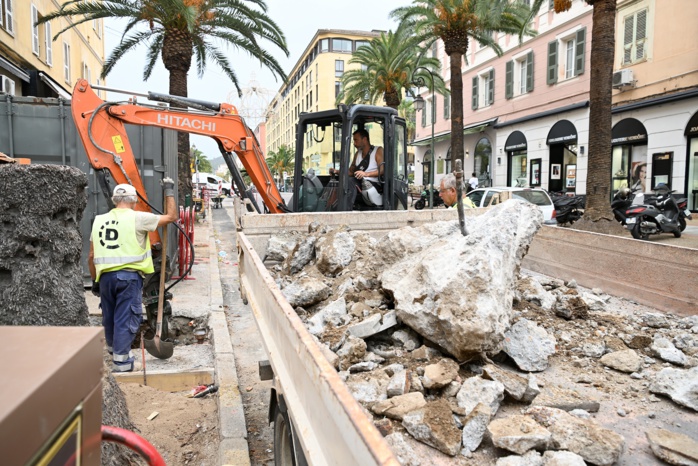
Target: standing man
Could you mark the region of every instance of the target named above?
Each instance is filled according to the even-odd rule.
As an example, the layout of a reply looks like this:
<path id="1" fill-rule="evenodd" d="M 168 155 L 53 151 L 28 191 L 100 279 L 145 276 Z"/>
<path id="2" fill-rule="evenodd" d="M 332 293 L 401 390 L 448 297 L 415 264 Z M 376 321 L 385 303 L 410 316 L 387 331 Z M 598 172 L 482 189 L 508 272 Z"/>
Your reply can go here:
<path id="1" fill-rule="evenodd" d="M 472 176 L 468 181 L 469 186 L 470 188 L 468 191 L 476 189 L 478 187 L 479 181 L 475 172 L 474 173 L 473 171 Z"/>
<path id="2" fill-rule="evenodd" d="M 440 184 L 439 195 L 443 200 L 447 208 L 456 208 L 457 206 L 456 176 L 450 172 L 442 178 Z M 462 198 L 463 206 L 465 208 L 474 208 L 475 206 L 471 200 L 464 195 Z"/>
<path id="3" fill-rule="evenodd" d="M 130 372 L 134 370 L 134 359 L 131 346 L 142 320 L 142 288 L 144 275 L 153 273 L 154 270 L 148 233 L 177 220 L 177 212 L 174 197 L 174 180 L 165 177 L 162 181 L 166 207 L 164 216 L 134 210 L 138 200 L 136 189 L 131 184 L 118 184 L 114 189 L 112 198 L 115 208 L 106 214 L 97 216 L 93 224 L 88 264 L 93 281 L 92 292 L 101 299 L 102 320 L 108 350 L 113 356 L 112 372 Z"/>

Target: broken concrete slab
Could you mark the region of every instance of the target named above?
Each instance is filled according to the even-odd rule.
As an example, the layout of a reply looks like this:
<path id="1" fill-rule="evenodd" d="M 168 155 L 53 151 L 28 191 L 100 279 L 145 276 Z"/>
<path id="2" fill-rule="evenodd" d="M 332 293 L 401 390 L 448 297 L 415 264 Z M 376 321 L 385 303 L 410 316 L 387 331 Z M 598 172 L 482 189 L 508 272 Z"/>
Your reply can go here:
<path id="1" fill-rule="evenodd" d="M 483 375 L 488 379 L 497 381 L 503 384 L 506 393 L 514 399 L 526 402 L 532 401 L 540 392 L 534 376 L 530 374 L 526 376 L 489 364 L 483 367 Z"/>
<path id="2" fill-rule="evenodd" d="M 416 349 L 421 345 L 421 341 L 419 336 L 415 332 L 408 328 L 398 330 L 394 331 L 391 335 L 391 339 L 397 344 L 401 345 L 406 351 L 412 351 Z"/>
<path id="3" fill-rule="evenodd" d="M 497 381 L 483 379 L 480 375 L 466 379 L 463 383 L 456 397 L 457 403 L 459 407 L 464 408 L 466 416 L 480 403 L 482 403 L 488 406 L 493 416 L 497 413 L 501 402 L 504 397 L 504 385 Z"/>
<path id="4" fill-rule="evenodd" d="M 445 357 L 437 363 L 428 365 L 424 369 L 424 374 L 422 377 L 423 386 L 428 389 L 438 389 L 444 387 L 449 384 L 458 377 L 459 365 L 454 361 Z"/>
<path id="5" fill-rule="evenodd" d="M 551 310 L 555 304 L 557 300 L 556 296 L 549 291 L 537 280 L 531 277 L 523 277 L 517 281 L 517 291 L 520 299 L 530 302 L 546 310 Z"/>
<path id="6" fill-rule="evenodd" d="M 497 459 L 496 466 L 543 466 L 543 460 L 540 453 L 536 451 L 532 450 L 521 456 L 510 456 L 504 457 Z"/>
<path id="7" fill-rule="evenodd" d="M 586 463 L 580 455 L 569 451 L 546 451 L 543 455 L 543 466 L 586 466 Z"/>
<path id="8" fill-rule="evenodd" d="M 648 390 L 653 393 L 667 395 L 676 403 L 694 410 L 698 412 L 698 367 L 694 367 L 688 370 L 678 369 L 668 367 L 663 369 L 655 375 L 654 380 Z"/>
<path id="9" fill-rule="evenodd" d="M 548 365 L 548 357 L 555 353 L 556 339 L 544 329 L 528 319 L 520 319 L 506 331 L 505 336 L 503 351 L 513 359 L 516 364 L 521 370 L 538 372 L 546 369 Z"/>
<path id="10" fill-rule="evenodd" d="M 680 350 L 667 338 L 660 337 L 654 339 L 650 347 L 652 354 L 665 361 L 684 367 L 688 365 L 689 361 L 688 357 Z"/>
<path id="11" fill-rule="evenodd" d="M 405 415 L 426 405 L 426 401 L 422 393 L 416 392 L 395 396 L 386 400 L 377 403 L 372 406 L 371 409 L 375 414 L 389 417 L 393 419 L 402 420 Z"/>
<path id="12" fill-rule="evenodd" d="M 515 415 L 507 418 L 496 419 L 489 424 L 487 428 L 493 443 L 496 447 L 505 449 L 521 455 L 532 449 L 544 449 L 548 447 L 552 437 L 551 433 L 529 416 L 519 415 Z"/>
<path id="13" fill-rule="evenodd" d="M 557 450 L 569 450 L 581 456 L 585 461 L 602 466 L 611 466 L 619 459 L 624 447 L 624 438 L 612 430 L 604 428 L 591 419 L 587 420 L 578 418 L 562 410 L 545 407 L 535 406 L 526 410 L 525 414 L 530 416 L 538 423 L 552 433 L 550 448 Z"/>
<path id="14" fill-rule="evenodd" d="M 293 308 L 300 307 L 307 307 L 318 303 L 328 298 L 331 290 L 323 281 L 313 277 L 305 276 L 285 286 L 281 291 Z"/>
<path id="15" fill-rule="evenodd" d="M 461 454 L 467 457 L 478 448 L 481 443 L 492 415 L 491 411 L 487 405 L 479 403 L 462 422 L 462 449 Z"/>
<path id="16" fill-rule="evenodd" d="M 546 386 L 537 397 L 533 400 L 532 404 L 536 406 L 543 406 L 560 409 L 568 412 L 578 409 L 588 412 L 598 412 L 600 407 L 600 401 L 582 395 L 577 391 L 555 386 Z"/>
<path id="17" fill-rule="evenodd" d="M 447 401 L 442 399 L 438 399 L 428 403 L 423 407 L 407 414 L 403 417 L 402 424 L 405 428 L 414 438 L 451 456 L 455 456 L 460 452 L 461 446 L 461 432 L 457 427 L 453 418 L 450 407 Z"/>
<path id="18" fill-rule="evenodd" d="M 352 233 L 346 230 L 345 228 L 330 231 L 326 234 L 320 237 L 315 244 L 315 251 L 317 260 L 316 264 L 319 271 L 324 274 L 330 276 L 335 276 L 351 263 L 353 254 L 356 246 Z"/>
<path id="19" fill-rule="evenodd" d="M 364 340 L 350 335 L 346 340 L 340 349 L 336 353 L 339 358 L 338 366 L 339 370 L 346 370 L 351 366 L 362 361 L 366 353 L 366 344 Z"/>
<path id="20" fill-rule="evenodd" d="M 354 397 L 359 401 L 365 403 L 376 403 L 387 399 L 386 389 L 388 378 L 381 370 L 369 373 L 348 374 L 346 378 L 345 383 Z M 347 374 L 343 372 L 342 374 Z"/>
<path id="21" fill-rule="evenodd" d="M 641 367 L 642 361 L 639 355 L 633 349 L 626 349 L 628 350 L 618 351 L 606 354 L 600 358 L 599 362 L 604 365 L 611 368 L 622 372 L 629 373 L 637 372 Z"/>
<path id="22" fill-rule="evenodd" d="M 652 429 L 646 432 L 646 436 L 652 451 L 658 458 L 672 465 L 691 466 L 698 466 L 698 442 L 686 435 L 662 429 Z"/>
<path id="23" fill-rule="evenodd" d="M 589 310 L 587 303 L 579 296 L 575 294 L 565 294 L 559 296 L 554 308 L 554 312 L 558 316 L 568 320 L 577 319 L 587 319 Z"/>
<path id="24" fill-rule="evenodd" d="M 385 439 L 395 456 L 401 466 L 421 466 L 421 462 L 419 458 L 415 453 L 411 446 L 406 442 L 403 433 L 395 432 L 385 437 Z"/>
<path id="25" fill-rule="evenodd" d="M 436 349 L 423 345 L 410 353 L 411 358 L 416 361 L 423 362 L 428 362 L 434 360 L 434 359 L 443 357 L 442 353 Z"/>
<path id="26" fill-rule="evenodd" d="M 347 323 L 349 319 L 346 307 L 346 300 L 342 297 L 325 306 L 306 321 L 306 325 L 310 333 L 314 335 L 321 335 L 325 330 L 328 323 L 334 327 L 338 327 Z"/>
<path id="27" fill-rule="evenodd" d="M 535 205 L 517 200 L 509 200 L 468 221 L 469 236 L 451 234 L 432 243 L 428 249 L 405 257 L 385 269 L 381 276 L 383 289 L 393 297 L 399 319 L 418 333 L 446 350 L 460 361 L 475 355 L 499 350 L 512 316 L 512 305 L 516 279 L 523 258 L 534 235 L 543 223 L 540 211 Z M 449 228 L 458 227 L 455 221 L 449 222 Z"/>
<path id="28" fill-rule="evenodd" d="M 263 259 L 265 261 L 283 262 L 290 257 L 300 240 L 298 232 L 292 231 L 283 231 L 276 234 L 271 235 L 267 243 L 266 253 Z"/>
<path id="29" fill-rule="evenodd" d="M 394 310 L 390 310 L 383 315 L 376 313 L 362 320 L 363 321 L 348 326 L 347 331 L 354 336 L 361 338 L 367 338 L 397 325 L 396 314 Z"/>
<path id="30" fill-rule="evenodd" d="M 410 380 L 409 376 L 408 371 L 404 370 L 399 371 L 394 373 L 390 380 L 388 384 L 387 390 L 387 394 L 389 398 L 402 395 L 409 392 L 410 384 Z"/>
<path id="31" fill-rule="evenodd" d="M 309 263 L 315 258 L 315 245 L 317 241 L 317 237 L 313 236 L 307 236 L 295 246 L 292 252 L 286 260 L 288 269 L 289 269 L 291 274 L 295 274 L 299 272 Z"/>

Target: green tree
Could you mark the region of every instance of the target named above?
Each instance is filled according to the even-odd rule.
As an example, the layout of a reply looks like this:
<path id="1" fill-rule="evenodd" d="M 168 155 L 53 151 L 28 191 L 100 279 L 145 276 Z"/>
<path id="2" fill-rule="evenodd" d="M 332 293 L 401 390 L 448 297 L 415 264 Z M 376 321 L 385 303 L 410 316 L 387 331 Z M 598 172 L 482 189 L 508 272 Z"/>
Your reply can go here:
<path id="1" fill-rule="evenodd" d="M 159 57 L 169 73 L 169 94 L 186 97 L 188 93 L 188 72 L 194 57 L 199 77 L 203 76 L 208 60 L 212 61 L 219 66 L 241 94 L 237 76 L 228 57 L 228 47 L 245 52 L 256 58 L 275 75 L 286 79 L 280 63 L 263 47 L 260 40 L 268 41 L 288 55 L 286 40 L 281 30 L 267 14 L 265 0 L 109 0 L 95 1 L 69 0 L 59 9 L 39 19 L 37 25 L 58 18 L 69 19 L 69 25 L 54 36 L 54 40 L 65 31 L 80 24 L 102 18 L 120 18 L 128 21 L 120 43 L 109 55 L 100 75 L 104 79 L 125 55 L 137 46 L 144 45 L 148 51 L 142 79 L 148 80 Z M 191 190 L 189 147 L 189 133 L 178 133 L 178 166 L 180 203 Z"/>
<path id="2" fill-rule="evenodd" d="M 336 100 L 337 104 L 342 102 L 349 103 L 364 102 L 374 104 L 380 100 L 384 101 L 386 106 L 397 109 L 405 91 L 413 87 L 412 79 L 418 76 L 424 78 L 425 82 L 430 83 L 431 78 L 428 72 L 420 70 L 413 76 L 415 69 L 422 66 L 434 71 L 436 89 L 441 93 L 448 93 L 439 71 L 440 63 L 438 59 L 423 57 L 419 44 L 405 27 L 398 27 L 397 31 L 382 32 L 380 36 L 371 40 L 368 45 L 359 47 L 348 63 L 362 65 L 358 68 L 345 72 L 342 77 L 342 90 Z"/>
<path id="3" fill-rule="evenodd" d="M 463 118 L 464 114 L 463 95 L 462 62 L 472 39 L 484 46 L 489 46 L 499 57 L 504 52 L 494 39 L 496 33 L 516 34 L 521 41 L 524 35 L 532 36 L 537 33 L 530 26 L 535 15 L 542 5 L 543 0 L 533 0 L 533 4 L 529 7 L 526 2 L 506 0 L 413 0 L 412 5 L 398 8 L 391 12 L 391 16 L 401 22 L 401 27 L 405 27 L 422 46 L 427 51 L 437 39 L 442 39 L 450 64 L 451 118 L 451 143 L 453 160 L 460 159 L 463 163 L 464 151 Z"/>
<path id="4" fill-rule="evenodd" d="M 200 150 L 196 148 L 193 144 L 190 149 L 190 159 L 192 159 L 194 165 L 198 162 L 198 171 L 205 173 L 214 173 L 211 163 L 205 154 Z"/>
<path id="5" fill-rule="evenodd" d="M 609 233 L 621 230 L 614 218 L 610 205 L 610 180 L 612 157 L 611 135 L 612 127 L 612 78 L 614 61 L 615 37 L 616 0 L 584 0 L 593 7 L 592 20 L 592 36 L 590 56 L 591 68 L 590 83 L 589 148 L 588 153 L 587 192 L 584 220 L 575 224 L 575 228 L 587 229 Z M 571 0 L 555 0 L 554 7 L 556 12 L 567 11 L 571 6 Z"/>
<path id="6" fill-rule="evenodd" d="M 294 170 L 295 162 L 295 154 L 287 145 L 280 145 L 278 152 L 270 151 L 266 160 L 269 167 L 270 171 L 280 185 L 283 183 L 283 173 L 292 174 Z"/>

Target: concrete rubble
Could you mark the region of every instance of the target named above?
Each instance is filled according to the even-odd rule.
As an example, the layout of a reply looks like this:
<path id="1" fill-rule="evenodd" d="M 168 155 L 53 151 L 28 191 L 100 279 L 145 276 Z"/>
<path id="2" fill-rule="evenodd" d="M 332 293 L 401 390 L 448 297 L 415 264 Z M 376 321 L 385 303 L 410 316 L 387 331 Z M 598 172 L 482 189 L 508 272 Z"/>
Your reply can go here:
<path id="1" fill-rule="evenodd" d="M 615 419 L 634 412 L 627 407 L 611 407 L 603 393 L 622 393 L 616 398 L 641 397 L 647 405 L 662 400 L 651 393 L 669 397 L 675 403 L 698 411 L 698 318 L 672 318 L 656 313 L 610 317 L 612 298 L 599 290 L 582 289 L 574 280 L 565 281 L 519 271 L 529 243 L 542 223 L 538 211 L 526 203 L 507 201 L 468 221 L 469 236 L 461 237 L 456 222 L 441 222 L 392 231 L 378 239 L 343 226 L 335 229 L 313 223 L 305 234 L 281 232 L 265 261 L 279 287 L 340 373 L 351 393 L 369 412 L 402 464 L 450 464 L 460 458 L 480 458 L 482 464 L 551 465 L 614 464 L 624 452 L 625 438 L 595 421 L 596 417 L 611 409 Z M 573 387 L 542 382 L 561 363 L 566 364 L 565 374 Z M 518 454 L 506 457 L 495 446 Z"/>

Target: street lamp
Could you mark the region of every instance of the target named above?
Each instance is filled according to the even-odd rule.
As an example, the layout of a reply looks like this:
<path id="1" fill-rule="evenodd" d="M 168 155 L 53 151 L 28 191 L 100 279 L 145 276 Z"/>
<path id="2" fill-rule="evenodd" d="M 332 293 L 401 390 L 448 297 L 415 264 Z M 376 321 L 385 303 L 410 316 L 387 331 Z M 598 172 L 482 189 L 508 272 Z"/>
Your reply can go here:
<path id="1" fill-rule="evenodd" d="M 429 177 L 429 183 L 430 187 L 429 194 L 429 205 L 432 210 L 434 206 L 433 198 L 434 192 L 434 178 L 435 164 L 434 158 L 435 154 L 434 149 L 434 127 L 435 123 L 434 106 L 435 98 L 434 91 L 434 74 L 427 68 L 420 66 L 415 69 L 413 73 L 412 80 L 415 85 L 419 87 L 425 87 L 425 79 L 421 76 L 415 76 L 416 72 L 421 69 L 429 73 L 431 79 L 430 88 L 432 96 L 431 135 L 431 140 L 430 144 L 431 150 L 431 155 Z M 419 94 L 414 100 L 413 105 L 416 111 L 426 111 L 426 107 L 424 99 Z"/>

